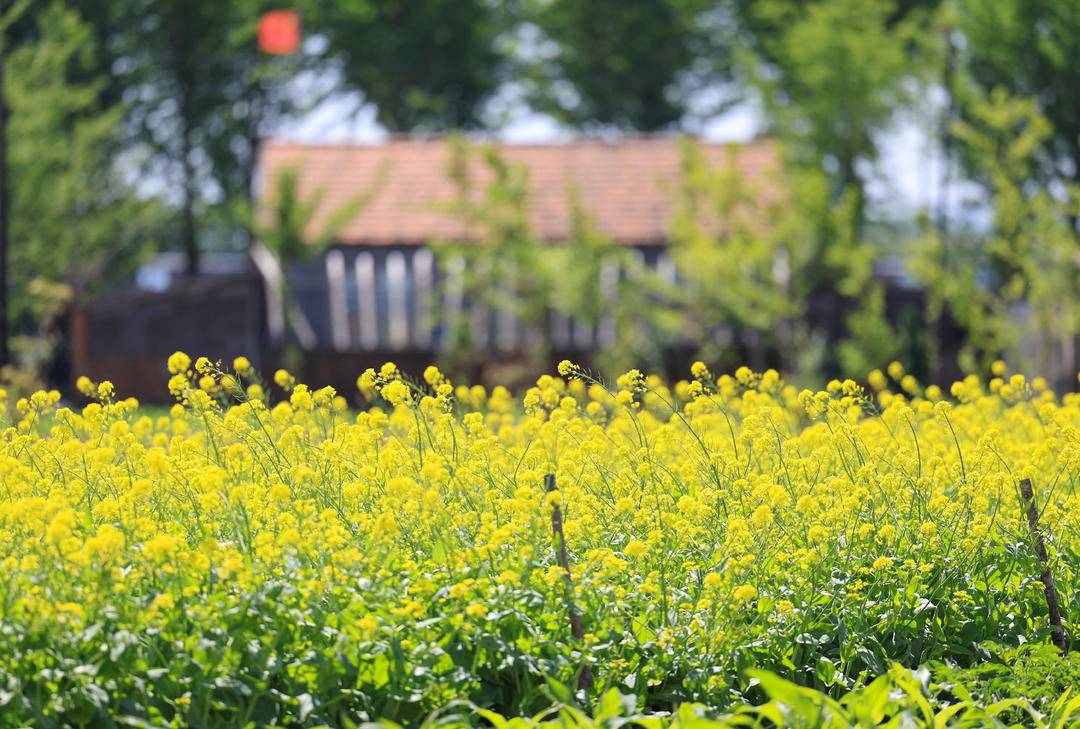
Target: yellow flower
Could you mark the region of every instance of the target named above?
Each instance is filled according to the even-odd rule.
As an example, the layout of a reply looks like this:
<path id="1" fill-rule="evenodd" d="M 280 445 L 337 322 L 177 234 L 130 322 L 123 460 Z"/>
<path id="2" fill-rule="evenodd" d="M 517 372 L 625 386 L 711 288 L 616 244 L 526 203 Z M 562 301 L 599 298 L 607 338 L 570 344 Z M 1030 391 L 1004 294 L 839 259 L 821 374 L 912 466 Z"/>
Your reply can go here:
<path id="1" fill-rule="evenodd" d="M 153 537 L 144 543 L 142 553 L 150 560 L 156 562 L 162 562 L 172 559 L 177 553 L 180 546 L 180 539 L 172 535 L 162 534 Z"/>
<path id="2" fill-rule="evenodd" d="M 284 370 L 275 379 L 289 396 L 262 391 L 255 375 L 219 373 L 219 364 L 178 353 L 169 359 L 173 407 L 149 409 L 85 378 L 76 383 L 96 402 L 57 410 L 60 394 L 44 389 L 14 399 L 0 447 L 0 541 L 6 593 L 4 620 L 12 635 L 36 635 L 56 648 L 59 665 L 72 658 L 62 635 L 104 618 L 134 636 L 178 618 L 168 640 L 182 643 L 232 621 L 238 647 L 261 641 L 256 622 L 229 620 L 253 608 L 269 619 L 311 623 L 281 650 L 301 653 L 329 645 L 346 655 L 379 655 L 385 646 L 372 644 L 382 630 L 401 648 L 392 656 L 405 677 L 430 664 L 427 648 L 488 630 L 504 604 L 537 629 L 504 636 L 512 650 L 532 661 L 548 650 L 575 651 L 566 623 L 567 579 L 591 645 L 606 644 L 620 625 L 659 650 L 677 651 L 693 695 L 724 690 L 709 671 L 732 672 L 731 657 L 760 642 L 760 656 L 777 655 L 801 628 L 796 617 L 821 597 L 859 606 L 870 596 L 889 620 L 904 622 L 930 587 L 953 600 L 942 626 L 963 624 L 979 639 L 1017 641 L 1020 630 L 981 620 L 986 586 L 961 575 L 990 574 L 1001 613 L 1022 614 L 1038 596 L 1025 553 L 1006 550 L 1025 520 L 1014 479 L 1031 478 L 1039 498 L 1040 522 L 1057 557 L 1080 550 L 1080 497 L 1061 486 L 1074 469 L 1080 444 L 1080 393 L 1057 394 L 1044 382 L 1002 372 L 990 382 L 968 375 L 946 392 L 892 366 L 897 393 L 883 370 L 866 378 L 883 410 L 871 413 L 870 397 L 854 379 L 839 377 L 827 389 L 798 391 L 773 370 L 714 377 L 701 362 L 692 366 L 693 381 L 674 384 L 631 370 L 611 393 L 569 362 L 522 392 L 452 383 L 434 366 L 424 369 L 421 388 L 391 363 L 364 372 L 356 383 L 374 403 L 353 411 L 330 385 L 301 383 Z M 616 641 L 600 670 L 604 680 L 641 670 L 651 680 L 663 661 L 642 654 L 637 641 Z M 419 681 L 423 711 L 442 704 L 458 687 Z M 570 573 L 558 566 L 551 520 L 559 503 Z M 295 661 L 283 668 L 296 686 L 314 686 L 310 667 Z M 384 679 L 381 659 L 362 678 L 365 692 Z M 544 475 L 557 470 L 559 490 L 548 496 Z M 482 656 L 488 669 L 504 658 L 497 646 Z M 851 626 L 872 636 L 880 615 Z M 824 597 L 819 586 L 838 575 L 849 575 Z M 442 657 L 437 673 L 451 676 L 455 657 Z"/>
<path id="3" fill-rule="evenodd" d="M 298 410 L 311 410 L 314 406 L 314 400 L 306 385 L 298 384 L 294 388 L 290 396 L 290 404 Z"/>
<path id="4" fill-rule="evenodd" d="M 50 521 L 44 537 L 48 543 L 55 544 L 59 544 L 70 536 L 76 523 L 75 515 L 72 510 L 66 509 L 58 514 Z"/>
<path id="5" fill-rule="evenodd" d="M 357 389 L 365 393 L 369 392 L 375 388 L 378 376 L 373 368 L 367 368 L 357 379 Z"/>
<path id="6" fill-rule="evenodd" d="M 373 635 L 380 625 L 377 620 L 372 614 L 367 614 L 358 620 L 357 625 L 367 636 Z"/>
<path id="7" fill-rule="evenodd" d="M 191 363 L 190 357 L 181 351 L 177 351 L 168 357 L 167 363 L 168 371 L 173 374 L 183 374 L 189 370 Z"/>
<path id="8" fill-rule="evenodd" d="M 85 549 L 90 558 L 107 558 L 121 551 L 125 543 L 124 534 L 118 529 L 108 523 L 99 527 L 95 535 L 86 541 Z"/>
<path id="9" fill-rule="evenodd" d="M 435 387 L 443 383 L 444 377 L 437 367 L 433 366 L 428 366 L 423 373 L 423 378 L 430 386 Z"/>
<path id="10" fill-rule="evenodd" d="M 274 372 L 274 382 L 283 389 L 290 390 L 295 383 L 295 379 L 287 370 L 279 369 Z"/>
<path id="11" fill-rule="evenodd" d="M 771 509 L 768 505 L 761 505 L 756 508 L 751 517 L 750 521 L 755 527 L 764 528 L 770 526 L 773 522 L 773 513 Z"/>
<path id="12" fill-rule="evenodd" d="M 410 402 L 410 392 L 408 386 L 400 380 L 393 380 L 383 387 L 380 394 L 392 405 L 396 407 Z"/>
<path id="13" fill-rule="evenodd" d="M 743 602 L 747 602 L 752 600 L 757 597 L 758 591 L 753 585 L 745 584 L 736 587 L 733 592 L 733 596 L 736 601 Z"/>

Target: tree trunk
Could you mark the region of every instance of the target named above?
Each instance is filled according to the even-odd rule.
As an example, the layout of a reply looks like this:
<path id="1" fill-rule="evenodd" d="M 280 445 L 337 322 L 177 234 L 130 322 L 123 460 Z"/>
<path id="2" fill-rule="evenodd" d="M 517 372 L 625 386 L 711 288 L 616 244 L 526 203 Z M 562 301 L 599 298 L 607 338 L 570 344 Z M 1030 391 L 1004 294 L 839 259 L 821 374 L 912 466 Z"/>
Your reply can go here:
<path id="1" fill-rule="evenodd" d="M 9 261 L 10 203 L 7 161 L 7 122 L 9 115 L 5 91 L 4 66 L 6 62 L 6 55 L 4 47 L 4 39 L 0 38 L 0 367 L 10 363 L 9 335 Z"/>
<path id="2" fill-rule="evenodd" d="M 194 210 L 195 202 L 195 173 L 191 158 L 191 151 L 190 133 L 186 125 L 183 134 L 181 151 L 182 157 L 181 163 L 183 180 L 183 189 L 181 217 L 181 240 L 186 259 L 185 269 L 187 274 L 193 276 L 199 272 L 200 262 L 200 253 L 197 237 L 197 229 Z"/>

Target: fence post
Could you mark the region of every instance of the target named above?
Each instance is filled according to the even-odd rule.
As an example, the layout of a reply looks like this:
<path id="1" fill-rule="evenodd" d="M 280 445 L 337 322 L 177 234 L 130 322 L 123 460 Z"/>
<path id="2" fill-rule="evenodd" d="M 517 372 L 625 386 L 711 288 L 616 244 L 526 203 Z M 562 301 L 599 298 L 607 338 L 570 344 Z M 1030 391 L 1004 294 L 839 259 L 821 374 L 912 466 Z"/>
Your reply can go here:
<path id="1" fill-rule="evenodd" d="M 551 522 L 553 531 L 553 538 L 557 562 L 563 571 L 565 595 L 572 636 L 581 644 L 584 639 L 584 631 L 581 617 L 576 608 L 574 598 L 572 577 L 570 572 L 564 532 L 561 507 L 557 501 L 553 506 Z M 591 667 L 585 659 L 577 681 L 578 689 L 587 693 L 592 683 L 592 674 Z M 558 491 L 554 474 L 547 474 L 544 478 L 546 493 Z"/>
<path id="2" fill-rule="evenodd" d="M 1041 563 L 1042 569 L 1040 577 L 1044 587 L 1044 594 L 1048 609 L 1052 641 L 1065 654 L 1068 650 L 1061 615 L 1056 586 L 1050 569 L 1047 551 L 1042 533 L 1038 523 L 1039 515 L 1031 480 L 1026 478 L 1019 481 L 1021 494 L 1026 510 L 1028 525 L 1032 535 L 1035 551 Z"/>

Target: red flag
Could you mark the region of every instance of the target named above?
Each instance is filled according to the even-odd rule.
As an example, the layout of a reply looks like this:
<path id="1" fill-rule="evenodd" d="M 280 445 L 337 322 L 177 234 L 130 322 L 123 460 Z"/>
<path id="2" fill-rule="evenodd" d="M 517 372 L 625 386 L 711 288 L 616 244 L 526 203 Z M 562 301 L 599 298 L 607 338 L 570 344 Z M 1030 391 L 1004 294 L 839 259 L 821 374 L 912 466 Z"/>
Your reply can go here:
<path id="1" fill-rule="evenodd" d="M 264 52 L 276 55 L 287 55 L 297 52 L 300 41 L 300 16 L 295 10 L 278 10 L 264 13 L 259 19 L 257 35 L 259 49 Z"/>

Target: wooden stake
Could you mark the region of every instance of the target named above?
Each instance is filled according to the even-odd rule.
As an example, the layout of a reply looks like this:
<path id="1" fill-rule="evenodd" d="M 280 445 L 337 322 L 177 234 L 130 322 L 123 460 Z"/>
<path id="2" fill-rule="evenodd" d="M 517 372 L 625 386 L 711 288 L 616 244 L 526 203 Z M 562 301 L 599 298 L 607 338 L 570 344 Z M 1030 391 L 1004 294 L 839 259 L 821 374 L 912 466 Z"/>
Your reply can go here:
<path id="1" fill-rule="evenodd" d="M 1056 587 L 1050 568 L 1047 552 L 1043 536 L 1038 524 L 1039 514 L 1033 491 L 1033 487 L 1030 479 L 1022 479 L 1019 483 L 1022 497 L 1026 508 L 1027 520 L 1033 538 L 1035 551 L 1042 565 L 1042 572 L 1040 578 L 1044 587 L 1044 593 L 1048 609 L 1052 641 L 1063 653 L 1067 655 L 1068 649 L 1064 632 Z"/>
<path id="2" fill-rule="evenodd" d="M 574 602 L 573 585 L 568 558 L 563 527 L 563 519 L 560 504 L 553 504 L 552 519 L 553 538 L 557 562 L 563 571 L 566 601 L 572 635 L 580 644 L 584 639 L 584 631 L 581 617 L 577 610 Z M 583 661 L 583 665 L 577 681 L 578 689 L 587 692 L 592 685 L 592 674 L 591 667 L 588 663 Z M 547 474 L 544 479 L 546 492 L 551 493 L 557 490 L 555 474 Z"/>

